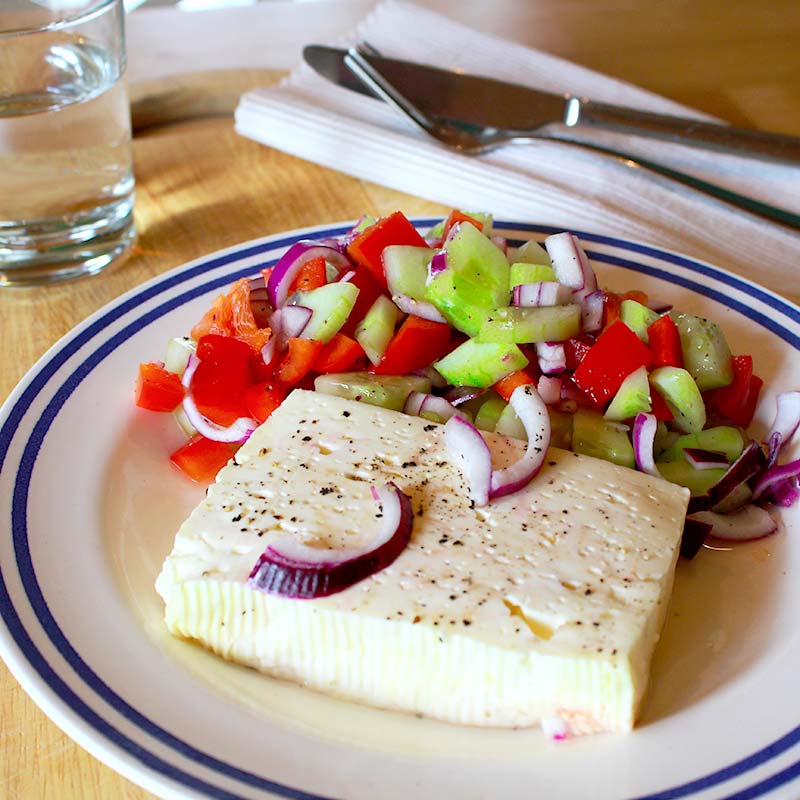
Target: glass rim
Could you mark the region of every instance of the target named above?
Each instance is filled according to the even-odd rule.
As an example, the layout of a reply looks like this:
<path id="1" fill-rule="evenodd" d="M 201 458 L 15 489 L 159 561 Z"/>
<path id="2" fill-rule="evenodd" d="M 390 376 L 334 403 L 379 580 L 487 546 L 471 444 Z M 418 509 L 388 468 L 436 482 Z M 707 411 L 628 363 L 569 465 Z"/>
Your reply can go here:
<path id="1" fill-rule="evenodd" d="M 81 24 L 101 15 L 109 8 L 116 5 L 122 6 L 124 0 L 98 0 L 83 10 L 56 20 L 52 20 L 41 25 L 18 28 L 0 29 L 0 39 L 16 37 L 57 30 Z"/>

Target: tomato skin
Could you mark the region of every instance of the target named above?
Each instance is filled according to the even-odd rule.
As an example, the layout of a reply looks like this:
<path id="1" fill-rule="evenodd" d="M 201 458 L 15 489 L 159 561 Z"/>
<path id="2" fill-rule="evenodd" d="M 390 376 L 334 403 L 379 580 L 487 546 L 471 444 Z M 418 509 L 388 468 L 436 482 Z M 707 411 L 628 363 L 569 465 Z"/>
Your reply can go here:
<path id="1" fill-rule="evenodd" d="M 260 423 L 264 422 L 280 405 L 286 397 L 286 391 L 281 387 L 276 387 L 271 383 L 266 381 L 250 386 L 245 392 L 244 400 L 250 416 Z"/>
<path id="2" fill-rule="evenodd" d="M 311 369 L 313 364 L 323 345 L 318 341 L 310 339 L 296 338 L 289 338 L 287 342 L 288 348 L 277 368 L 275 374 L 276 381 L 284 387 L 292 386 L 300 382 Z"/>
<path id="3" fill-rule="evenodd" d="M 384 293 L 380 284 L 372 277 L 372 273 L 367 268 L 356 268 L 353 275 L 348 281 L 359 289 L 354 306 L 340 332 L 352 338 L 358 325 L 362 320 L 379 295 Z"/>
<path id="4" fill-rule="evenodd" d="M 135 401 L 137 406 L 144 409 L 160 412 L 171 412 L 180 404 L 183 399 L 185 392 L 184 388 L 178 375 L 165 369 L 163 364 L 153 362 L 140 364 L 135 391 Z"/>
<path id="5" fill-rule="evenodd" d="M 516 388 L 523 385 L 533 384 L 537 382 L 527 371 L 523 369 L 510 374 L 496 383 L 493 388 L 506 402 L 510 401 L 511 396 Z"/>
<path id="6" fill-rule="evenodd" d="M 450 345 L 450 326 L 446 323 L 434 322 L 411 315 L 406 319 L 390 341 L 379 363 L 370 369 L 373 374 L 386 375 L 404 375 L 426 367 L 446 353 Z"/>
<path id="7" fill-rule="evenodd" d="M 321 373 L 333 373 L 353 371 L 364 365 L 359 363 L 367 358 L 362 346 L 355 340 L 339 332 L 326 344 L 320 350 L 312 366 L 313 371 Z"/>
<path id="8" fill-rule="evenodd" d="M 621 306 L 623 300 L 633 300 L 643 305 L 647 305 L 649 299 L 646 293 L 638 290 L 633 290 L 621 294 L 609 291 L 602 291 L 603 301 L 602 330 L 606 329 L 619 319 Z"/>
<path id="9" fill-rule="evenodd" d="M 177 450 L 171 454 L 170 459 L 173 464 L 192 480 L 199 483 L 206 483 L 214 479 L 219 471 L 237 451 L 240 445 L 214 441 L 197 434 Z"/>
<path id="10" fill-rule="evenodd" d="M 398 211 L 381 219 L 357 235 L 349 245 L 347 251 L 349 256 L 358 266 L 366 268 L 381 288 L 386 288 L 387 284 L 381 257 L 382 250 L 389 245 L 410 245 L 420 247 L 429 247 L 424 239 L 402 212 Z"/>
<path id="11" fill-rule="evenodd" d="M 744 428 L 748 427 L 752 421 L 763 382 L 761 378 L 753 374 L 753 360 L 751 355 L 741 355 L 732 357 L 732 365 L 734 374 L 732 383 L 727 386 L 716 389 L 708 393 L 707 402 L 731 422 Z"/>
<path id="12" fill-rule="evenodd" d="M 626 377 L 641 366 L 650 367 L 652 360 L 652 354 L 648 348 L 628 326 L 618 320 L 600 334 L 595 343 L 586 354 L 573 375 L 574 382 L 597 406 L 602 405 L 615 394 Z"/>
<path id="13" fill-rule="evenodd" d="M 325 260 L 322 255 L 310 260 L 303 264 L 290 287 L 290 293 L 297 291 L 311 291 L 324 285 L 327 283 L 327 276 Z"/>
<path id="14" fill-rule="evenodd" d="M 676 324 L 667 314 L 660 317 L 647 328 L 648 338 L 648 345 L 653 355 L 653 366 L 657 368 L 665 366 L 683 367 L 683 357 L 679 330 Z"/>
<path id="15" fill-rule="evenodd" d="M 566 366 L 568 370 L 573 371 L 577 368 L 593 345 L 595 340 L 582 335 L 583 336 L 568 339 L 563 342 L 565 354 Z"/>
<path id="16" fill-rule="evenodd" d="M 651 406 L 652 412 L 657 421 L 662 421 L 666 422 L 671 421 L 674 417 L 666 402 L 658 391 L 653 391 L 652 388 L 650 393 L 651 399 Z"/>

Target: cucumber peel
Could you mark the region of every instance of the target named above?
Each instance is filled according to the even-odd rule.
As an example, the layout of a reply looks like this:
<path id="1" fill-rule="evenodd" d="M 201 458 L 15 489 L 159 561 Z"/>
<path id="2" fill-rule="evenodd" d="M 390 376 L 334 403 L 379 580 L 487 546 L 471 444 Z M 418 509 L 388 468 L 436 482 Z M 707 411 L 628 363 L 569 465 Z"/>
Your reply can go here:
<path id="1" fill-rule="evenodd" d="M 473 339 L 469 339 L 434 364 L 434 368 L 453 386 L 470 386 L 487 388 L 513 372 L 523 369 L 528 363 L 528 359 L 514 343 L 479 342 Z"/>
<path id="2" fill-rule="evenodd" d="M 604 415 L 606 420 L 619 421 L 629 419 L 637 414 L 650 412 L 652 408 L 647 368 L 643 366 L 637 369 L 626 377 L 609 405 Z"/>
<path id="3" fill-rule="evenodd" d="M 663 398 L 674 417 L 673 423 L 676 428 L 685 433 L 697 433 L 704 428 L 706 421 L 706 411 L 704 402 L 697 385 L 689 372 L 683 368 L 666 366 L 655 369 L 650 375 L 650 382 Z"/>

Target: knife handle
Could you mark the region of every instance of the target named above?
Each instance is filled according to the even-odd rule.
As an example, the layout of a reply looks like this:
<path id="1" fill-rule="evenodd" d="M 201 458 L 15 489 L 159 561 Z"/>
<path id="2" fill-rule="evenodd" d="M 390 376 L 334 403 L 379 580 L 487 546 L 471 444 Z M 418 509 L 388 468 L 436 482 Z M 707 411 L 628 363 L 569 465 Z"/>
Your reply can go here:
<path id="1" fill-rule="evenodd" d="M 714 150 L 736 153 L 762 159 L 789 162 L 800 164 L 800 138 L 750 129 L 739 128 L 679 117 L 636 110 L 593 101 L 569 97 L 565 122 L 569 127 L 584 125 L 609 129 L 682 143 L 702 146 Z"/>

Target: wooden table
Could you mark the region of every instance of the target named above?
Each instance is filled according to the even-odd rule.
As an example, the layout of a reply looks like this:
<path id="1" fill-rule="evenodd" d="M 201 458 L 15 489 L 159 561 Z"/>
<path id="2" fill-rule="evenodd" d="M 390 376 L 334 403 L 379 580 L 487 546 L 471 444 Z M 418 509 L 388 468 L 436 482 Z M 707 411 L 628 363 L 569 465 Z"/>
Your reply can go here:
<path id="1" fill-rule="evenodd" d="M 236 136 L 229 116 L 146 129 L 135 139 L 138 244 L 130 258 L 98 276 L 47 289 L 8 290 L 0 294 L 0 337 L 6 357 L 0 360 L 0 398 L 5 398 L 35 360 L 53 343 L 87 315 L 140 282 L 191 259 L 251 238 L 308 225 L 353 219 L 365 212 L 380 215 L 399 208 L 412 215 L 434 215 L 445 211 L 444 207 L 310 164 Z M 678 0 L 668 3 L 619 0 L 540 0 L 529 5 L 520 0 L 519 23 L 530 26 L 528 43 L 669 96 L 732 121 L 800 136 L 800 4 L 795 0 Z M 0 664 L 0 745 L 2 752 L 0 795 L 9 800 L 141 800 L 152 797 L 91 757 L 49 722 Z M 189 85 L 211 87 L 202 98 L 217 97 L 216 110 L 224 109 L 242 88 L 274 80 L 274 74 L 249 72 L 206 77 Z M 476 23 L 478 2 L 464 2 L 464 21 Z M 197 108 L 196 95 L 185 95 L 181 113 Z"/>

